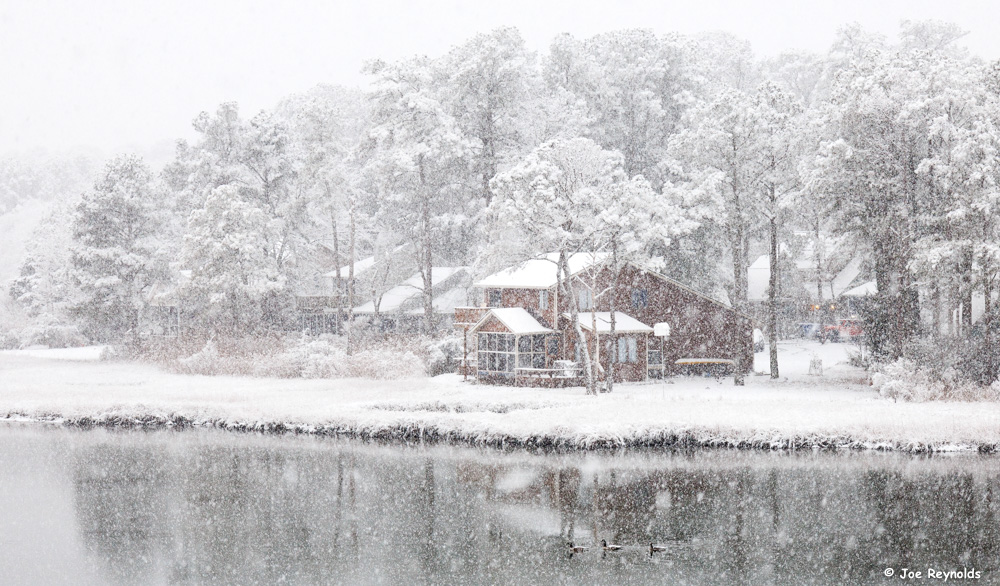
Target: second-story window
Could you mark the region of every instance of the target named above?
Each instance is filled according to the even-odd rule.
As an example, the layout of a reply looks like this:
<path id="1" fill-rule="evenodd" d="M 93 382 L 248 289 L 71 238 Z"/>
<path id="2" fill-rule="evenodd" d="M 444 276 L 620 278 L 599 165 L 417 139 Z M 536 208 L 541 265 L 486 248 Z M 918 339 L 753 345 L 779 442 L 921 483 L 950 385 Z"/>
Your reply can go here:
<path id="1" fill-rule="evenodd" d="M 646 289 L 636 288 L 631 290 L 631 304 L 633 308 L 648 308 L 648 290 Z"/>
<path id="2" fill-rule="evenodd" d="M 499 289 L 487 289 L 488 303 L 488 307 L 501 307 L 502 299 L 502 291 Z"/>
<path id="3" fill-rule="evenodd" d="M 591 290 L 586 288 L 578 291 L 579 308 L 581 311 L 586 310 L 591 310 L 593 303 Z"/>
<path id="4" fill-rule="evenodd" d="M 542 311 L 548 309 L 549 303 L 549 292 L 546 290 L 540 290 L 539 293 L 539 307 Z"/>

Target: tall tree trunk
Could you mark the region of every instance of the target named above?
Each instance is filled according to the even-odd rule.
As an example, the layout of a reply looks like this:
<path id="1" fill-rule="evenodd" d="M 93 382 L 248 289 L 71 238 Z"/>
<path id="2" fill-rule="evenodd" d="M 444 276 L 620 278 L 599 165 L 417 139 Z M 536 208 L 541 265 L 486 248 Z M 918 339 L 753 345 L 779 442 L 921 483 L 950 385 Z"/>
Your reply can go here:
<path id="1" fill-rule="evenodd" d="M 747 252 L 746 233 L 742 215 L 738 213 L 731 220 L 734 281 L 734 298 L 732 302 L 733 308 L 738 314 L 734 326 L 734 385 L 742 387 L 745 383 L 745 357 L 748 335 L 752 339 L 752 332 L 747 332 L 744 319 L 748 289 L 747 265 L 746 260 Z"/>
<path id="2" fill-rule="evenodd" d="M 432 334 L 434 330 L 433 315 L 432 243 L 430 201 L 430 194 L 427 182 L 422 154 L 418 158 L 419 175 L 422 193 L 421 204 L 421 238 L 419 255 L 420 261 L 420 272 L 422 277 L 424 309 L 424 333 L 428 335 Z"/>
<path id="3" fill-rule="evenodd" d="M 959 269 L 959 280 L 961 284 L 961 327 L 963 335 L 967 336 L 971 331 L 973 320 L 972 301 L 973 303 L 973 277 L 972 273 L 973 269 L 973 253 L 970 247 L 963 251 L 961 262 Z"/>
<path id="4" fill-rule="evenodd" d="M 589 348 L 585 335 L 579 323 L 579 301 L 572 286 L 566 251 L 563 248 L 560 252 L 559 261 L 559 269 L 562 273 L 563 294 L 568 301 L 571 324 L 577 334 L 577 345 L 584 363 L 584 374 L 587 394 L 597 395 L 596 382 L 592 366 Z"/>
<path id="5" fill-rule="evenodd" d="M 609 354 L 609 371 L 607 377 L 607 393 L 613 392 L 614 379 L 619 355 L 619 347 L 620 342 L 616 337 L 616 296 L 619 281 L 620 269 L 618 265 L 617 242 L 612 242 L 612 261 L 611 265 L 614 272 L 613 283 L 611 292 L 610 309 L 610 322 L 609 339 L 612 345 L 612 348 Z"/>
<path id="6" fill-rule="evenodd" d="M 778 353 L 777 344 L 778 340 L 777 329 L 778 283 L 778 239 L 777 218 L 776 213 L 770 219 L 770 260 L 768 316 L 770 366 L 770 375 L 772 379 L 779 379 Z M 774 189 L 772 185 L 771 190 L 773 198 Z"/>
<path id="7" fill-rule="evenodd" d="M 343 334 L 344 304 L 344 280 L 341 271 L 341 261 L 339 245 L 339 236 L 337 228 L 337 220 L 335 212 L 331 212 L 331 227 L 333 243 L 334 262 L 336 273 L 335 281 L 336 297 L 336 334 Z M 329 188 L 327 188 L 327 194 L 329 198 Z"/>
<path id="8" fill-rule="evenodd" d="M 349 200 L 349 270 L 347 284 L 347 300 L 348 310 L 347 325 L 347 347 L 346 351 L 349 356 L 353 351 L 354 302 L 355 280 L 356 233 L 356 198 L 352 195 Z"/>

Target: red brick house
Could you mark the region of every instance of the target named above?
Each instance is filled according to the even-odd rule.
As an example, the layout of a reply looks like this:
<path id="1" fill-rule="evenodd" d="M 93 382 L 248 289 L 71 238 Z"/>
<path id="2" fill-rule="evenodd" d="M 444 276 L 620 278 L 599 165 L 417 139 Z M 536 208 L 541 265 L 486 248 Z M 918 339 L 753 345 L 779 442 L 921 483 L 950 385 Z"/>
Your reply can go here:
<path id="1" fill-rule="evenodd" d="M 616 357 L 616 380 L 639 381 L 676 374 L 693 364 L 731 366 L 740 351 L 747 370 L 753 365 L 752 344 L 740 342 L 737 332 L 742 328 L 748 333 L 752 328 L 751 320 L 720 301 L 714 300 L 653 271 L 629 263 L 614 280 L 615 274 L 605 266 L 606 254 L 579 253 L 569 257 L 569 267 L 580 309 L 578 317 L 593 359 L 596 354 L 602 378 L 610 369 L 610 358 Z M 557 254 L 550 254 L 488 276 L 473 285 L 482 290 L 481 306 L 455 308 L 454 326 L 464 331 L 466 350 L 463 372 L 482 380 L 512 384 L 538 385 L 579 384 L 580 366 L 579 338 L 570 317 L 570 304 L 557 292 Z M 611 302 L 615 303 L 616 334 L 610 335 Z"/>

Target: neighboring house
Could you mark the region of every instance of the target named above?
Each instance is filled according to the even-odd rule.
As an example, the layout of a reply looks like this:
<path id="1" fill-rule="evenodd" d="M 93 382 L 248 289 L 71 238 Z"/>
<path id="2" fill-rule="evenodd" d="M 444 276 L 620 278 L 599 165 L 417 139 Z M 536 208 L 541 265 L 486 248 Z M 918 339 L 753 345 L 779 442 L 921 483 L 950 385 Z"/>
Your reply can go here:
<path id="1" fill-rule="evenodd" d="M 425 319 L 423 280 L 421 273 L 416 273 L 397 285 L 387 290 L 376 298 L 354 308 L 355 320 L 365 323 L 382 331 L 416 332 L 422 331 Z M 468 286 L 468 267 L 432 267 L 431 272 L 432 294 L 432 304 L 436 329 L 449 329 L 455 308 L 467 304 Z"/>
<path id="2" fill-rule="evenodd" d="M 818 323 L 854 316 L 857 312 L 856 305 L 844 294 L 864 283 L 864 257 L 842 240 L 821 236 L 817 250 L 817 239 L 811 234 L 797 233 L 796 238 L 805 243 L 793 258 L 788 259 L 788 246 L 782 242 L 780 250 L 787 263 L 782 261 L 777 299 L 779 337 L 800 331 L 800 325 L 813 322 Z M 760 255 L 748 268 L 748 297 L 751 315 L 762 321 L 766 321 L 771 271 L 769 255 Z"/>
<path id="3" fill-rule="evenodd" d="M 190 310 L 185 310 L 179 290 L 191 280 L 191 270 L 176 270 L 171 281 L 159 281 L 153 284 L 145 293 L 146 306 L 142 314 L 140 327 L 142 335 L 174 337 L 179 336 L 184 328 L 193 320 Z"/>
<path id="4" fill-rule="evenodd" d="M 739 343 L 736 331 L 752 329 L 750 319 L 723 303 L 703 295 L 659 273 L 629 263 L 616 279 L 605 265 L 607 254 L 577 253 L 567 259 L 580 311 L 578 319 L 592 357 L 597 359 L 601 378 L 609 370 L 612 357 L 616 360 L 616 380 L 639 381 L 676 373 L 691 362 L 726 363 L 741 353 L 748 371 L 752 366 L 752 345 Z M 467 349 L 462 371 L 483 380 L 526 385 L 579 384 L 580 350 L 575 325 L 571 323 L 570 304 L 557 292 L 557 254 L 550 254 L 491 275 L 474 284 L 482 291 L 480 307 L 456 307 L 454 326 L 463 330 Z M 611 305 L 614 298 L 616 335 L 610 336 Z"/>

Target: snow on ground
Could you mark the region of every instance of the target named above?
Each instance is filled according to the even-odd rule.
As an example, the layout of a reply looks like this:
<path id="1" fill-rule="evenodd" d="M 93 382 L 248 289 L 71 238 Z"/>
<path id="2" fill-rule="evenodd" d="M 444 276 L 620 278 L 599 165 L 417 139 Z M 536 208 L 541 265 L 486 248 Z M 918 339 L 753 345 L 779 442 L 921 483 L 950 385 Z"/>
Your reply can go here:
<path id="1" fill-rule="evenodd" d="M 54 360 L 91 361 L 95 361 L 100 360 L 101 355 L 107 346 L 92 346 L 72 348 L 49 348 L 41 346 L 39 347 L 31 347 L 20 350 L 4 351 L 2 355 L 15 356 L 30 357 Z"/>
<path id="2" fill-rule="evenodd" d="M 149 365 L 117 362 L 66 360 L 73 351 L 0 351 L 0 418 L 107 424 L 197 424 L 239 429 L 275 429 L 381 437 L 440 438 L 487 444 L 559 445 L 579 448 L 632 445 L 706 445 L 760 447 L 800 447 L 811 446 L 924 450 L 997 449 L 1000 445 L 1000 404 L 951 402 L 899 403 L 879 397 L 869 386 L 864 372 L 847 364 L 847 352 L 854 346 L 796 341 L 781 344 L 781 378 L 776 381 L 765 375 L 748 375 L 746 387 L 735 387 L 730 379 L 680 377 L 660 383 L 618 384 L 614 393 L 587 397 L 582 389 L 529 389 L 469 384 L 456 375 L 410 380 L 298 380 L 177 375 Z M 823 376 L 808 376 L 809 360 L 815 355 L 823 361 Z M 767 369 L 767 353 L 757 354 L 757 372 Z"/>

